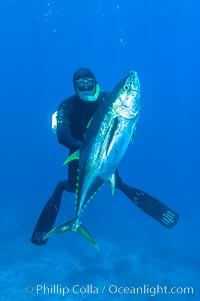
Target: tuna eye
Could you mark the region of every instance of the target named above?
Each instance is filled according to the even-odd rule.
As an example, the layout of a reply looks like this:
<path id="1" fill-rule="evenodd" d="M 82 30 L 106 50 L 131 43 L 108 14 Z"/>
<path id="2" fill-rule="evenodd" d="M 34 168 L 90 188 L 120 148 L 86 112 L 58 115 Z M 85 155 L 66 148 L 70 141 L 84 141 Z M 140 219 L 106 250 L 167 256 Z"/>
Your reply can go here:
<path id="1" fill-rule="evenodd" d="M 129 89 L 130 85 L 131 84 L 128 84 L 124 86 L 124 89 L 127 91 Z"/>

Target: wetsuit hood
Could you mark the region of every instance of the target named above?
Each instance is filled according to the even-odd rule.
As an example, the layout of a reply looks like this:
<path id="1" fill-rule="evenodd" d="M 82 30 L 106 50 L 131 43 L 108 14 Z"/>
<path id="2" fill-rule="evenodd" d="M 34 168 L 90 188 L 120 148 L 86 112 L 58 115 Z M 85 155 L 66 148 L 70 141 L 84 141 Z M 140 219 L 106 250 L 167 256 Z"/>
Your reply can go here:
<path id="1" fill-rule="evenodd" d="M 92 102 L 97 100 L 99 96 L 100 90 L 99 86 L 97 82 L 94 74 L 90 69 L 85 67 L 81 67 L 74 72 L 73 79 L 74 88 L 78 97 L 82 99 L 83 101 L 87 101 Z M 94 88 L 91 90 L 85 90 L 83 91 L 78 89 L 76 85 L 76 81 L 83 79 L 87 79 L 85 78 L 93 79 L 95 82 Z"/>
<path id="2" fill-rule="evenodd" d="M 94 74 L 90 69 L 85 67 L 82 67 L 78 69 L 74 72 L 73 78 L 73 82 L 75 86 L 75 81 L 82 78 L 91 78 L 95 80 L 96 81 L 95 75 Z"/>

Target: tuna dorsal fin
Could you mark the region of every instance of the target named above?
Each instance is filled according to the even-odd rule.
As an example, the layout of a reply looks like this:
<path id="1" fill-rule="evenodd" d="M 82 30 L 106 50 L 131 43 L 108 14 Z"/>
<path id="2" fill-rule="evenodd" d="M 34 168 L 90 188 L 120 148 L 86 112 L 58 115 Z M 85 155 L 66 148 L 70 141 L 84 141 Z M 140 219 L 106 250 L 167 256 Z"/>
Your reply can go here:
<path id="1" fill-rule="evenodd" d="M 116 178 L 115 173 L 113 173 L 110 179 L 109 178 L 109 182 L 111 187 L 112 196 L 113 196 L 115 192 Z"/>
<path id="2" fill-rule="evenodd" d="M 65 161 L 63 165 L 65 165 L 70 162 L 74 160 L 79 160 L 80 154 L 80 150 L 78 150 L 76 151 L 69 156 Z"/>

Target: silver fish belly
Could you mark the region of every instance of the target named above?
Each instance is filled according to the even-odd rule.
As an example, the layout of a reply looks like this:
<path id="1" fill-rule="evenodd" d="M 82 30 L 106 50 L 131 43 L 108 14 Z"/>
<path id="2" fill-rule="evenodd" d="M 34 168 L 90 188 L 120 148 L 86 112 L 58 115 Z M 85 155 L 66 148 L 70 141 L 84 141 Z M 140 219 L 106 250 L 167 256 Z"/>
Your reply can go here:
<path id="1" fill-rule="evenodd" d="M 141 105 L 140 98 L 140 83 L 136 72 L 132 71 L 122 80 L 118 83 L 114 89 L 110 92 L 108 97 L 100 104 L 98 109 L 94 115 L 87 130 L 83 144 L 83 145 L 79 152 L 71 156 L 66 162 L 68 162 L 79 157 L 79 171 L 77 187 L 76 211 L 74 219 L 47 233 L 45 239 L 57 233 L 61 233 L 67 231 L 77 232 L 89 241 L 94 247 L 98 248 L 98 247 L 93 237 L 80 221 L 80 218 L 83 210 L 91 199 L 102 186 L 105 182 L 106 183 L 109 179 L 114 187 L 115 177 L 114 173 L 125 153 L 131 140 L 135 133 Z"/>

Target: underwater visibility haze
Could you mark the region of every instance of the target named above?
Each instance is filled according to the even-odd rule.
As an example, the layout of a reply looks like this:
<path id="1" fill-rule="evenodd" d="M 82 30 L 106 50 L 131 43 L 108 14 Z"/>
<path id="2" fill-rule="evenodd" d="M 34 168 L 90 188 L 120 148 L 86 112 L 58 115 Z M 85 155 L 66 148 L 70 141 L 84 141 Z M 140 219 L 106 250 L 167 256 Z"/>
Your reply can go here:
<path id="1" fill-rule="evenodd" d="M 156 300 L 199 301 L 200 288 L 199 195 L 199 114 L 200 110 L 199 73 L 199 22 L 198 13 L 200 5 L 196 0 L 187 1 L 117 0 L 87 0 L 83 1 L 25 0 L 14 1 L 9 0 L 0 2 L 1 58 L 1 202 L 0 218 L 1 222 L 0 271 L 2 301 L 53 300 L 136 300 L 141 301 Z M 107 182 L 98 192 L 82 215 L 81 220 L 91 231 L 99 245 L 99 252 L 78 234 L 70 233 L 52 236 L 46 245 L 37 246 L 31 243 L 31 235 L 40 213 L 54 189 L 57 181 L 67 179 L 67 166 L 62 166 L 69 151 L 59 143 L 51 128 L 51 117 L 62 101 L 74 93 L 72 77 L 75 70 L 81 67 L 88 67 L 94 72 L 101 90 L 111 91 L 116 84 L 132 70 L 137 71 L 141 87 L 141 107 L 134 142 L 130 144 L 118 168 L 123 181 L 153 196 L 180 214 L 178 222 L 171 230 L 164 227 L 130 202 L 126 196 L 117 189 L 113 197 Z M 65 192 L 55 227 L 73 218 L 75 210 L 75 195 Z"/>

